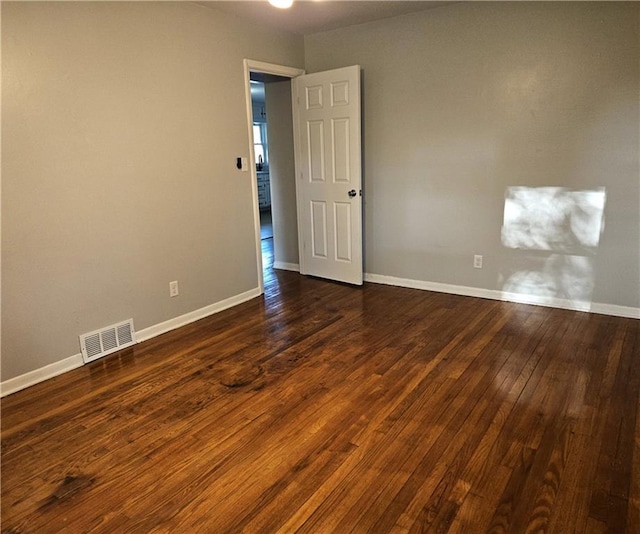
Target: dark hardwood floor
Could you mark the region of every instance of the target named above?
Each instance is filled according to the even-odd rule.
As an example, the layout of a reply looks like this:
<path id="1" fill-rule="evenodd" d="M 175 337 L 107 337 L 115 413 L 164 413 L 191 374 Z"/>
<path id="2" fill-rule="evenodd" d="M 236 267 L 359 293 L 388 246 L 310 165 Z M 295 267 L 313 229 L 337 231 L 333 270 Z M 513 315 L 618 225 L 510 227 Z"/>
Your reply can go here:
<path id="1" fill-rule="evenodd" d="M 640 533 L 640 423 L 637 418 L 640 384 L 640 321 L 369 284 L 360 289 L 303 277 L 291 272 L 267 270 L 265 298 L 258 298 L 2 399 L 2 533 L 170 532 L 175 533 L 276 532 L 343 533 L 487 532 Z"/>

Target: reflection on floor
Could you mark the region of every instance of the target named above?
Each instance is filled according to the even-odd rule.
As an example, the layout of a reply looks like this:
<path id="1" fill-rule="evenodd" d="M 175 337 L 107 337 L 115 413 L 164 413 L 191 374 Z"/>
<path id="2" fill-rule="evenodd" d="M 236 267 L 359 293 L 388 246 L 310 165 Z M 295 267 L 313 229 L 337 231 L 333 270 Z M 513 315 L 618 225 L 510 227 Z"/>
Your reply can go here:
<path id="1" fill-rule="evenodd" d="M 264 211 L 260 210 L 260 218 L 261 238 L 262 240 L 270 238 L 273 238 L 272 217 L 270 208 Z"/>
<path id="2" fill-rule="evenodd" d="M 375 532 L 453 532 L 640 533 L 638 435 L 640 321 L 369 283 L 357 288 L 271 268 L 263 298 L 255 298 L 16 393 L 2 398 L 2 533 L 129 532 L 223 533 L 228 532 Z"/>
<path id="3" fill-rule="evenodd" d="M 262 252 L 263 275 L 264 289 L 264 298 L 268 301 L 278 297 L 280 290 L 280 281 L 283 276 L 283 271 L 278 271 L 273 268 L 274 260 L 273 238 L 269 238 L 261 240 Z"/>
<path id="4" fill-rule="evenodd" d="M 263 238 L 261 242 L 263 267 L 265 278 L 268 274 L 268 271 L 272 271 L 273 267 L 274 258 L 273 245 L 273 238 L 269 238 L 265 239 Z"/>

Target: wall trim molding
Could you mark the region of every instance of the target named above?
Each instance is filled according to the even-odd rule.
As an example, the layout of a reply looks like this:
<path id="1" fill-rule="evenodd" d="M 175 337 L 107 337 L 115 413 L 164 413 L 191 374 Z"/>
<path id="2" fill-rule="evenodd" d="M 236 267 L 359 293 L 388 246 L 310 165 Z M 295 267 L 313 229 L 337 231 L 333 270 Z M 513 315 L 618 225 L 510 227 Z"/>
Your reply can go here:
<path id="1" fill-rule="evenodd" d="M 300 268 L 299 264 L 293 263 L 274 261 L 273 268 L 276 269 L 300 272 Z"/>
<path id="2" fill-rule="evenodd" d="M 262 294 L 258 287 L 245 292 L 171 319 L 136 332 L 136 339 L 139 343 L 227 309 L 257 297 Z M 0 397 L 6 396 L 69 371 L 79 368 L 84 364 L 81 353 L 72 356 L 7 380 L 0 383 Z"/>
<path id="3" fill-rule="evenodd" d="M 84 364 L 81 352 L 72 356 L 7 380 L 0 383 L 0 398 L 31 386 L 59 375 L 78 368 Z"/>
<path id="4" fill-rule="evenodd" d="M 630 318 L 640 319 L 640 308 L 636 308 L 602 303 L 592 303 L 589 311 L 592 313 Z"/>
<path id="5" fill-rule="evenodd" d="M 136 338 L 139 343 L 165 333 L 227 309 L 257 297 L 262 293 L 258 287 L 250 290 L 185 314 L 152 326 L 148 327 L 136 332 Z"/>
<path id="6" fill-rule="evenodd" d="M 462 286 L 402 278 L 365 272 L 364 280 L 368 282 L 423 290 L 504 301 L 517 303 L 534 305 L 600 314 L 629 318 L 640 319 L 640 308 L 630 307 L 608 304 L 575 301 L 550 297 L 530 295 L 478 288 L 467 286 Z"/>

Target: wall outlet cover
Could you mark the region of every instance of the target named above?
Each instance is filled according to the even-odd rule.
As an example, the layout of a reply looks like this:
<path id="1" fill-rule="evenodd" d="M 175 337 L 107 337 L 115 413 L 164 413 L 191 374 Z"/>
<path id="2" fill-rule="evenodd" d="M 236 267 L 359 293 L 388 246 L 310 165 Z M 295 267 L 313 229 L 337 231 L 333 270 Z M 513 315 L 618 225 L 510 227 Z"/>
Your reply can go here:
<path id="1" fill-rule="evenodd" d="M 169 283 L 170 287 L 170 297 L 175 297 L 179 295 L 178 281 L 173 281 Z"/>

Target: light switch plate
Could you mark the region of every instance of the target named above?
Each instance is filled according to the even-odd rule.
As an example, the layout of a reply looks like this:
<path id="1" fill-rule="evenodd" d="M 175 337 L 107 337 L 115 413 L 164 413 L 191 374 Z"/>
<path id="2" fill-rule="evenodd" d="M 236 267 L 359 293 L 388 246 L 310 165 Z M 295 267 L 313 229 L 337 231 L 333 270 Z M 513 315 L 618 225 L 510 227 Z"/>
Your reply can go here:
<path id="1" fill-rule="evenodd" d="M 239 170 L 243 172 L 247 172 L 249 167 L 248 161 L 248 157 L 237 157 L 236 160 L 236 166 Z"/>

